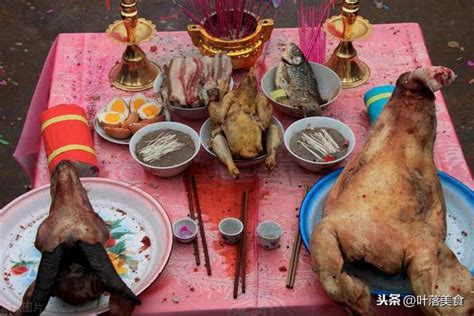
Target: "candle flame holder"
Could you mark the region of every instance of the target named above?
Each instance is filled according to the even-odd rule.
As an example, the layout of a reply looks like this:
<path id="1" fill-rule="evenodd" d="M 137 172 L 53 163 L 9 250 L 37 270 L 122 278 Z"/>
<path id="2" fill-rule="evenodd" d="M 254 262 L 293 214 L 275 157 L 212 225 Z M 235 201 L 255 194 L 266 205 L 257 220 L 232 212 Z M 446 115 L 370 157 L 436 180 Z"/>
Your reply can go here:
<path id="1" fill-rule="evenodd" d="M 323 28 L 327 34 L 341 41 L 331 56 L 327 61 L 326 65 L 337 73 L 341 80 L 343 88 L 351 88 L 359 86 L 366 82 L 370 77 L 370 69 L 367 64 L 360 60 L 356 50 L 352 42 L 366 37 L 370 34 L 372 27 L 368 20 L 358 16 L 359 6 L 359 0 L 344 0 L 342 6 L 340 15 L 331 17 L 324 23 Z"/>
<path id="2" fill-rule="evenodd" d="M 142 91 L 151 88 L 156 77 L 161 71 L 160 67 L 156 64 L 148 60 L 145 53 L 138 45 L 148 40 L 156 33 L 156 26 L 150 21 L 138 17 L 138 12 L 136 6 L 136 0 L 122 0 L 121 5 L 122 10 L 121 13 L 122 20 L 115 22 L 108 27 L 107 32 L 111 38 L 121 43 L 126 45 L 121 61 L 111 68 L 109 75 L 109 79 L 112 85 L 122 90 L 129 91 Z"/>

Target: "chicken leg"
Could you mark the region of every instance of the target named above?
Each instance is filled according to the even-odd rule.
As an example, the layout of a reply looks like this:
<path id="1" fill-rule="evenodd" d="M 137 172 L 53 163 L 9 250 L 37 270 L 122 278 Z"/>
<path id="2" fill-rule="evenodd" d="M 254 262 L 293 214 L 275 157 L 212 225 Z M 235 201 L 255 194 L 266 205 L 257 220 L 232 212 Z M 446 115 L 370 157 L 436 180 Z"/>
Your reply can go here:
<path id="1" fill-rule="evenodd" d="M 218 157 L 227 167 L 229 172 L 234 178 L 238 178 L 240 176 L 240 172 L 233 160 L 231 152 L 228 145 L 227 141 L 222 133 L 218 131 L 212 138 L 211 142 L 212 148 Z"/>
<path id="2" fill-rule="evenodd" d="M 268 154 L 268 155 L 265 162 L 267 170 L 273 170 L 276 166 L 276 160 L 277 150 L 281 142 L 282 134 L 281 136 L 280 130 L 276 124 L 271 124 L 268 129 L 266 143 L 266 150 Z"/>

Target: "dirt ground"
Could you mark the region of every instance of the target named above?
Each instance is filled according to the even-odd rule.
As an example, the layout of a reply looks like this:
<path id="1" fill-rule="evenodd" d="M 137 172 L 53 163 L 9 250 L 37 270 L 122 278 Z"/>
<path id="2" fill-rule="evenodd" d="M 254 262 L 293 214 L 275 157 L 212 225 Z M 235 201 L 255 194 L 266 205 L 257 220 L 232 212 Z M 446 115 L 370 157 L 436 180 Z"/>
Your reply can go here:
<path id="1" fill-rule="evenodd" d="M 108 25 L 119 17 L 119 0 L 111 0 L 113 7 L 111 11 L 106 11 L 103 1 L 93 0 L 18 0 L 12 1 L 0 0 L 0 136 L 0 207 L 4 205 L 16 197 L 27 191 L 29 181 L 21 168 L 11 156 L 15 149 L 32 96 L 44 62 L 51 45 L 58 33 L 85 32 L 104 32 Z M 458 76 L 455 84 L 444 91 L 449 110 L 470 168 L 474 167 L 474 111 L 472 107 L 474 80 L 474 67 L 468 65 L 468 61 L 474 62 L 472 16 L 474 9 L 474 0 L 452 0 L 448 1 L 430 0 L 385 0 L 386 9 L 378 10 L 372 0 L 361 0 L 360 14 L 374 23 L 417 22 L 422 26 L 426 42 L 433 64 L 447 66 L 453 69 Z M 140 15 L 152 20 L 156 23 L 158 30 L 184 30 L 188 20 L 180 14 L 170 0 L 138 0 Z M 279 9 L 280 14 L 277 18 L 277 27 L 297 27 L 296 0 L 283 0 L 283 5 Z M 447 46 L 452 41 L 459 43 L 459 47 Z"/>

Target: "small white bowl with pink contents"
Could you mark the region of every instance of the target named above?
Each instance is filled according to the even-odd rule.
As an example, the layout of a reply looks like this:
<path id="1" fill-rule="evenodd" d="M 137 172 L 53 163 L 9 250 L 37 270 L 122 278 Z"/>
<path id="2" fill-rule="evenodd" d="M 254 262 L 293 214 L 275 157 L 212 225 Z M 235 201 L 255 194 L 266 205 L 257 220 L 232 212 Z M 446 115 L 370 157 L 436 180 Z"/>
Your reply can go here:
<path id="1" fill-rule="evenodd" d="M 173 234 L 176 240 L 182 243 L 190 243 L 196 238 L 198 230 L 198 226 L 196 222 L 190 218 L 182 218 L 177 220 L 173 223 L 172 228 Z"/>

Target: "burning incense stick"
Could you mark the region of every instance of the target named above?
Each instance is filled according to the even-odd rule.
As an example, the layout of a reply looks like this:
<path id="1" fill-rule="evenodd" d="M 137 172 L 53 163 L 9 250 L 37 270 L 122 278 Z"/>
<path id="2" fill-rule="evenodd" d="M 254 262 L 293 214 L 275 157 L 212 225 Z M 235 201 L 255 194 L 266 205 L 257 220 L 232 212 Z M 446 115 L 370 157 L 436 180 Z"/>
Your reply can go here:
<path id="1" fill-rule="evenodd" d="M 324 0 L 321 6 L 313 6 L 305 7 L 302 0 L 298 12 L 299 33 L 300 39 L 300 47 L 308 60 L 319 63 L 324 63 L 325 55 L 325 34 L 322 30 L 322 25 L 329 15 L 330 11 L 334 4 L 334 0 Z"/>

